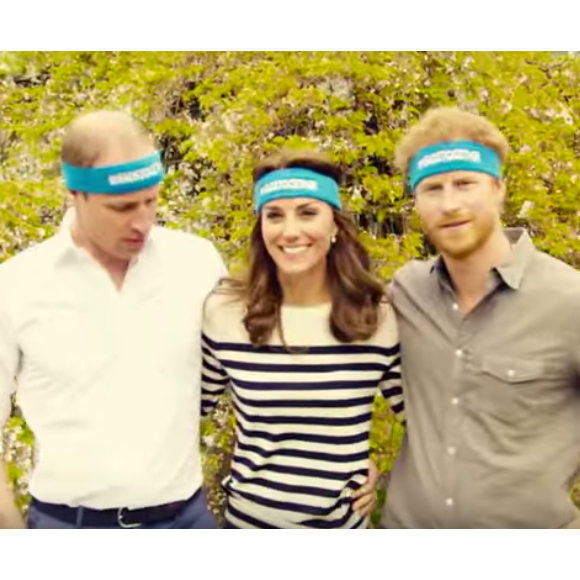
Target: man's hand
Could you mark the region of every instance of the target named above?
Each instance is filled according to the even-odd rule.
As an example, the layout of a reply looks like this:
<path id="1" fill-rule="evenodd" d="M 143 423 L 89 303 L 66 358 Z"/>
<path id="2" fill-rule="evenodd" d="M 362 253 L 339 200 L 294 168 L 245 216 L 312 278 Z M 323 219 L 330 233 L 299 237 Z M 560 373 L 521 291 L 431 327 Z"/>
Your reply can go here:
<path id="1" fill-rule="evenodd" d="M 7 478 L 5 462 L 0 458 L 0 529 L 27 529 L 24 521 L 14 501 L 14 497 Z"/>
<path id="2" fill-rule="evenodd" d="M 10 513 L 4 513 L 0 515 L 0 529 L 28 529 L 21 515 L 17 509 L 10 507 Z"/>
<path id="3" fill-rule="evenodd" d="M 370 462 L 368 477 L 366 483 L 362 486 L 352 495 L 353 502 L 353 509 L 358 512 L 361 516 L 366 517 L 376 508 L 376 495 L 375 490 L 379 477 L 379 472 L 377 467 L 372 460 Z"/>

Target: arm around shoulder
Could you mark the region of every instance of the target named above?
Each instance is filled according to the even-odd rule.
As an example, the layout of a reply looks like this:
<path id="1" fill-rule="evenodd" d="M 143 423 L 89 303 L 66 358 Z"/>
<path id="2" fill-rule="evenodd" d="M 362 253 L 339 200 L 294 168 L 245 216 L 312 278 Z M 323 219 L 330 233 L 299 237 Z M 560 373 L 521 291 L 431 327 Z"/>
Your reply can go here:
<path id="1" fill-rule="evenodd" d="M 200 244 L 203 251 L 203 261 L 205 273 L 213 289 L 221 279 L 228 276 L 228 269 L 222 256 L 215 243 L 208 239 L 204 238 L 198 238 L 197 241 Z"/>

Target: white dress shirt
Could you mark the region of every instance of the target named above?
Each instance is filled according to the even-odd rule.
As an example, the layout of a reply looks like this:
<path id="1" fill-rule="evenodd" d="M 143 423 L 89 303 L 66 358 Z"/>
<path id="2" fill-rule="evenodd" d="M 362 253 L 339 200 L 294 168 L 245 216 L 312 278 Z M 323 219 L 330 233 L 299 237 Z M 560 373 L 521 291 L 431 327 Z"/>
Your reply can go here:
<path id="1" fill-rule="evenodd" d="M 131 265 L 121 291 L 117 290 L 106 271 L 73 243 L 68 225 L 53 237 L 0 264 L 0 423 L 4 425 L 10 413 L 10 395 L 14 393 L 35 438 L 37 460 L 30 481 L 30 494 L 43 501 L 96 508 L 139 507 L 186 499 L 200 487 L 202 480 L 199 440 L 201 359 L 200 344 L 202 305 L 208 293 L 226 270 L 221 258 L 211 242 L 193 235 L 156 226 L 138 259 Z"/>

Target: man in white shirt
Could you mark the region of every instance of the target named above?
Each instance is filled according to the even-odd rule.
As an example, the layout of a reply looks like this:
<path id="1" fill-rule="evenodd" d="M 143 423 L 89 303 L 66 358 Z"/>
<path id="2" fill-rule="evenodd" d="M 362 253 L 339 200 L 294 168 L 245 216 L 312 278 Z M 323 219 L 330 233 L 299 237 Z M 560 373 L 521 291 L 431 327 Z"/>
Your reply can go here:
<path id="1" fill-rule="evenodd" d="M 63 176 L 74 203 L 72 218 L 51 238 L 0 264 L 0 425 L 7 423 L 13 393 L 35 438 L 36 459 L 29 487 L 32 499 L 26 526 L 17 510 L 0 460 L 0 528 L 216 528 L 202 489 L 202 474 L 199 443 L 200 320 L 204 298 L 227 269 L 214 246 L 203 238 L 155 225 L 158 193 L 164 172 L 151 138 L 129 115 L 103 111 L 81 116 L 70 124 L 63 138 L 61 156 Z"/>

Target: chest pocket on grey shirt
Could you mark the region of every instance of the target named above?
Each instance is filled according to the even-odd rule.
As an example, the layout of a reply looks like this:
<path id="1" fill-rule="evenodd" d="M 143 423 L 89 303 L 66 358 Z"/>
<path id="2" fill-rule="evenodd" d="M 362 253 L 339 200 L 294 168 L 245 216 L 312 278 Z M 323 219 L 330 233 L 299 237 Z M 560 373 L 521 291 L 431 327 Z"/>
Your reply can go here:
<path id="1" fill-rule="evenodd" d="M 545 380 L 546 365 L 543 361 L 519 358 L 496 356 L 482 356 L 480 370 L 483 379 L 477 391 L 477 406 L 483 411 L 502 421 L 517 421 L 525 418 L 527 414 L 532 413 L 537 406 L 546 401 Z"/>

